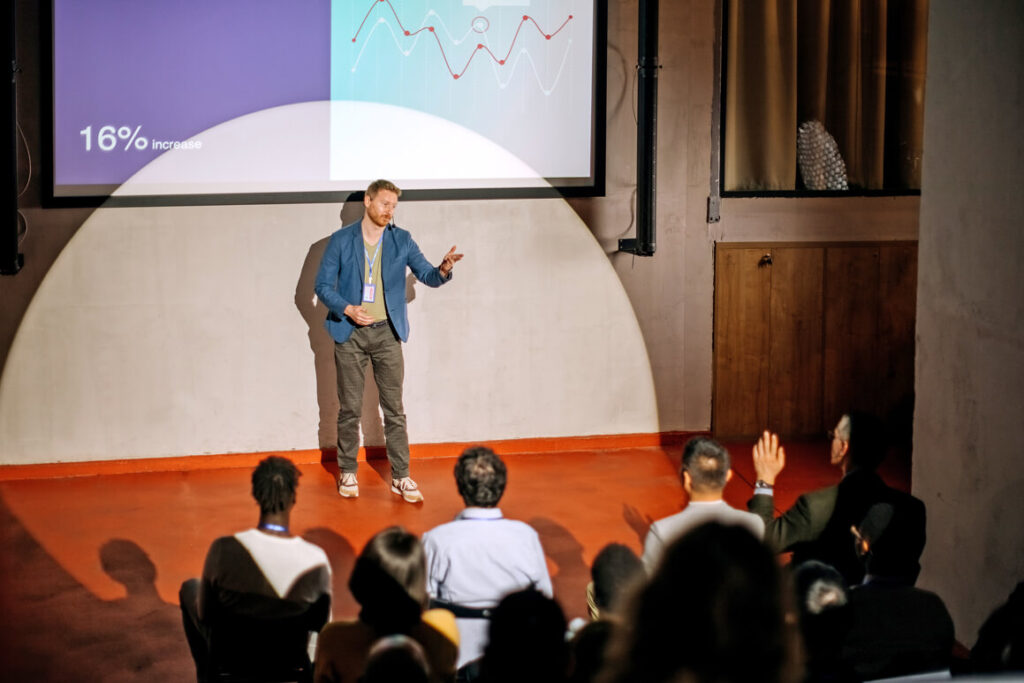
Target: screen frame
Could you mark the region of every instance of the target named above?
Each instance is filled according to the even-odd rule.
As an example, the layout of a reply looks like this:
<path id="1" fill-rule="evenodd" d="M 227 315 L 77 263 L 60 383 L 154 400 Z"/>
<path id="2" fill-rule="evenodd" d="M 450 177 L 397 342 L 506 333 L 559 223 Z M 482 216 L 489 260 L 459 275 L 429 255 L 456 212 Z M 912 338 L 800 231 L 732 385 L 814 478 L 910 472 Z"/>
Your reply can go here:
<path id="1" fill-rule="evenodd" d="M 67 195 L 56 193 L 55 117 L 54 0 L 50 0 L 40 5 L 41 88 L 40 121 L 42 156 L 42 205 L 46 208 L 81 208 L 105 206 L 118 207 L 235 205 L 309 203 L 342 203 L 362 194 L 348 190 L 333 191 L 263 192 L 191 194 L 121 195 L 98 191 L 94 193 Z M 411 189 L 402 191 L 403 200 L 516 199 L 563 197 L 604 197 L 606 192 L 608 0 L 594 0 L 594 67 L 592 119 L 592 176 L 587 183 L 568 185 L 551 184 L 539 187 L 520 187 Z"/>

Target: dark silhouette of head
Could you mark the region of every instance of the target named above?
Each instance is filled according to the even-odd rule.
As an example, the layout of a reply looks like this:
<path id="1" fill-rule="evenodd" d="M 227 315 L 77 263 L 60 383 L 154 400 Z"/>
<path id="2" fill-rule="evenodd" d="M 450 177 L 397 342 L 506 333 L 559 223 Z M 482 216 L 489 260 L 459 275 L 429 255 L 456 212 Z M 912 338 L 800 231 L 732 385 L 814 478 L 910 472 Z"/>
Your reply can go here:
<path id="1" fill-rule="evenodd" d="M 841 574 L 832 566 L 816 560 L 810 560 L 799 565 L 793 572 L 794 591 L 799 613 L 803 614 L 818 615 L 829 609 L 844 606 L 848 601 L 846 583 Z"/>
<path id="2" fill-rule="evenodd" d="M 600 680 L 607 683 L 664 683 L 681 680 L 703 683 L 737 683 L 757 680 L 770 683 L 797 680 L 795 648 L 798 642 L 795 631 L 785 623 L 788 589 L 783 583 L 773 554 L 745 528 L 711 522 L 693 529 L 668 546 L 660 564 L 645 586 L 634 595 L 623 623 L 610 644 L 606 672 Z"/>
<path id="3" fill-rule="evenodd" d="M 873 504 L 858 527 L 856 547 L 860 558 L 864 565 L 865 573 L 873 577 L 895 581 L 911 586 L 915 583 L 920 571 L 919 560 L 926 542 L 926 515 L 924 503 L 909 494 L 895 492 L 890 495 L 890 500 Z"/>
<path id="4" fill-rule="evenodd" d="M 689 485 L 693 492 L 701 494 L 720 493 L 725 487 L 730 475 L 730 457 L 728 451 L 714 439 L 699 436 L 689 440 L 684 447 L 681 464 L 680 475 L 685 484 L 688 476 Z"/>
<path id="5" fill-rule="evenodd" d="M 420 620 L 420 616 L 428 601 L 425 554 L 418 538 L 401 527 L 393 526 L 379 532 L 369 540 L 357 559 L 348 583 L 351 593 L 361 607 L 360 620 L 374 627 L 383 635 L 393 633 L 405 633 Z"/>
<path id="6" fill-rule="evenodd" d="M 253 472 L 251 477 L 252 493 L 260 508 L 261 514 L 265 515 L 283 512 L 291 508 L 295 504 L 298 479 L 301 473 L 291 461 L 286 458 L 278 456 L 269 456 L 260 462 Z"/>
<path id="7" fill-rule="evenodd" d="M 809 560 L 798 565 L 792 572 L 793 583 L 800 629 L 806 653 L 807 673 L 811 680 L 843 681 L 841 674 L 846 670 L 841 657 L 843 644 L 852 624 L 851 610 L 848 605 L 848 596 L 845 578 L 832 566 L 816 560 Z"/>
<path id="8" fill-rule="evenodd" d="M 846 439 L 849 445 L 848 455 L 849 469 L 875 470 L 882 461 L 886 453 L 886 442 L 883 424 L 877 417 L 868 413 L 859 411 L 852 411 L 843 416 L 848 419 L 848 433 Z"/>
<path id="9" fill-rule="evenodd" d="M 604 616 L 608 613 L 617 611 L 620 600 L 630 586 L 646 576 L 640 558 L 627 546 L 617 543 L 611 543 L 602 548 L 594 559 L 591 569 L 594 602 L 600 615 Z"/>
<path id="10" fill-rule="evenodd" d="M 455 466 L 454 471 L 458 491 L 467 506 L 476 507 L 495 507 L 503 495 L 507 481 L 507 469 L 500 457 L 489 448 L 482 446 L 475 446 L 467 449 L 461 454 Z"/>
<path id="11" fill-rule="evenodd" d="M 565 680 L 568 664 L 568 646 L 565 640 L 566 624 L 564 613 L 556 601 L 533 589 L 527 589 L 512 593 L 503 598 L 492 613 L 489 631 L 489 639 L 481 665 L 482 676 L 489 683 L 547 683 Z"/>
<path id="12" fill-rule="evenodd" d="M 100 550 L 101 567 L 112 579 L 125 586 L 128 596 L 154 592 L 157 573 L 156 566 L 142 548 L 132 541 L 125 539 L 112 539 L 103 544 Z"/>
<path id="13" fill-rule="evenodd" d="M 1020 582 L 1016 586 L 1006 602 L 995 609 L 988 617 L 980 628 L 978 638 L 970 653 L 970 661 L 973 670 L 978 673 L 1006 672 L 1011 671 L 1024 672 L 1024 582 Z"/>
<path id="14" fill-rule="evenodd" d="M 426 683 L 429 679 L 429 665 L 424 650 L 419 643 L 405 635 L 395 634 L 380 638 L 370 649 L 364 673 L 360 679 L 361 683 Z"/>

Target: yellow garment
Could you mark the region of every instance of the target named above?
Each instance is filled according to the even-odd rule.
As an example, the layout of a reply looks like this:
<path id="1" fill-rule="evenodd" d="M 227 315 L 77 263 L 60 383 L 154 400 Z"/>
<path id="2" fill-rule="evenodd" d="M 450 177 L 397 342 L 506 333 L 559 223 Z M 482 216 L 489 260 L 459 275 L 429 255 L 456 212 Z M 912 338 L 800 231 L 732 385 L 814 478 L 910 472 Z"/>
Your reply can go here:
<path id="1" fill-rule="evenodd" d="M 375 321 L 379 321 L 388 319 L 385 303 L 382 275 L 383 254 L 384 248 L 382 235 L 377 244 L 370 244 L 363 240 L 363 244 L 368 258 L 364 256 L 364 273 L 363 280 L 364 284 L 373 284 L 375 288 L 374 302 L 361 301 L 361 305 Z M 375 257 L 376 250 L 376 259 L 373 264 L 372 281 L 370 277 L 369 262 Z"/>
<path id="2" fill-rule="evenodd" d="M 456 619 L 453 613 L 446 609 L 431 609 L 425 611 L 422 616 L 423 623 L 432 628 L 439 633 L 444 636 L 457 647 L 460 643 L 459 634 L 456 623 Z"/>

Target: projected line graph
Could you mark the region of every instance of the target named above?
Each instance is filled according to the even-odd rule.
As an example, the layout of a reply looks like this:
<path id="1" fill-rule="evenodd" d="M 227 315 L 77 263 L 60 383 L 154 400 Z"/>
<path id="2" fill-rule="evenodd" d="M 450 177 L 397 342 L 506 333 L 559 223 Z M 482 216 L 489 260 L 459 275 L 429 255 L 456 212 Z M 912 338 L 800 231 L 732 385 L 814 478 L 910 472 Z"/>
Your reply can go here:
<path id="1" fill-rule="evenodd" d="M 390 0 L 372 0 L 371 4 L 350 41 L 356 43 L 360 35 L 366 27 L 372 13 L 378 5 L 387 5 L 402 35 L 406 37 L 414 37 L 418 43 L 420 34 L 426 34 L 433 37 L 446 68 L 453 80 L 457 80 L 465 74 L 476 56 L 481 53 L 489 56 L 493 64 L 500 66 L 506 65 L 525 26 L 531 25 L 546 40 L 550 40 L 561 32 L 574 18 L 571 13 L 555 30 L 546 30 L 530 15 L 523 15 L 503 56 L 495 52 L 489 45 L 479 41 L 459 71 L 454 67 L 439 36 L 436 24 L 423 25 L 415 29 L 407 28 L 402 22 Z M 449 30 L 441 23 L 450 41 L 457 46 L 472 32 L 481 33 L 486 41 L 486 34 L 489 29 L 489 23 L 485 17 L 478 16 L 471 23 L 470 30 L 460 39 L 453 38 Z M 411 50 L 403 52 L 407 57 Z M 352 65 L 352 71 L 356 71 L 356 65 Z M 427 15 L 435 14 L 432 10 Z M 384 21 L 382 17 L 379 22 Z"/>

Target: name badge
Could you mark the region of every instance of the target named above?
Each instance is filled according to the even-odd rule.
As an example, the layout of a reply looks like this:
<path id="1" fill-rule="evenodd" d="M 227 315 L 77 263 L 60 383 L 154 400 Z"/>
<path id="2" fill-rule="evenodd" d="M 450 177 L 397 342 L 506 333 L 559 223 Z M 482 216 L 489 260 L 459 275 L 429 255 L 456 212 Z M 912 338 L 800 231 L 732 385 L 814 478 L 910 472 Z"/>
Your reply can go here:
<path id="1" fill-rule="evenodd" d="M 375 300 L 375 284 L 368 283 L 364 283 L 363 292 L 363 296 L 362 298 L 364 302 L 373 303 Z"/>

